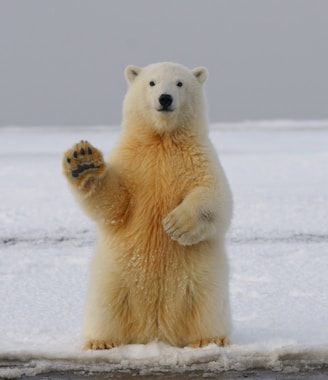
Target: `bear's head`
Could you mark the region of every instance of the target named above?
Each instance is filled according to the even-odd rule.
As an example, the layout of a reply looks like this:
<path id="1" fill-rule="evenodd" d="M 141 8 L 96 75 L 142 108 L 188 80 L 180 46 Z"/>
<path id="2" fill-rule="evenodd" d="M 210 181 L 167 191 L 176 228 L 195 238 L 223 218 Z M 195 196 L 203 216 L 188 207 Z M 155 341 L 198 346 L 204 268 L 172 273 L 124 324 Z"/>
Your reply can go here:
<path id="1" fill-rule="evenodd" d="M 134 125 L 143 126 L 143 128 L 151 128 L 159 133 L 164 132 L 170 132 L 179 129 L 187 128 L 190 129 L 200 127 L 204 128 L 206 124 L 206 116 L 205 103 L 202 86 L 207 78 L 207 70 L 203 67 L 199 67 L 192 70 L 175 63 L 164 62 L 150 65 L 144 68 L 140 68 L 135 66 L 128 66 L 125 71 L 125 75 L 129 85 L 129 89 L 125 98 L 123 111 L 124 123 L 130 126 Z"/>

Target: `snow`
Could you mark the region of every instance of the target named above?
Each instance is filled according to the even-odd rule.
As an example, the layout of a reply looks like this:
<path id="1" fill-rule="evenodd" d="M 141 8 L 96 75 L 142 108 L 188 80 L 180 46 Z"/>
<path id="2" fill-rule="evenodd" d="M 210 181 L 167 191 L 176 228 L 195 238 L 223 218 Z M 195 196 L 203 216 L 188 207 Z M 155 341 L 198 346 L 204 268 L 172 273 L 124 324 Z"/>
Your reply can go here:
<path id="1" fill-rule="evenodd" d="M 328 122 L 300 122 L 279 121 L 271 122 L 212 125 L 211 136 L 230 181 L 235 201 L 234 219 L 227 241 L 231 272 L 231 297 L 234 329 L 232 346 L 218 349 L 214 344 L 201 349 L 174 348 L 157 341 L 144 345 L 131 345 L 100 352 L 82 352 L 81 332 L 89 263 L 93 253 L 96 236 L 94 225 L 83 213 L 74 200 L 61 173 L 61 158 L 64 151 L 81 139 L 88 140 L 108 154 L 119 137 L 119 129 L 107 127 L 71 128 L 18 128 L 0 128 L 0 298 L 1 302 L 0 323 L 0 377 L 12 378 L 52 371 L 78 370 L 83 371 L 137 371 L 141 374 L 200 370 L 209 375 L 225 370 L 244 370 L 256 367 L 278 371 L 291 371 L 328 365 L 328 235 L 327 231 L 328 199 Z"/>

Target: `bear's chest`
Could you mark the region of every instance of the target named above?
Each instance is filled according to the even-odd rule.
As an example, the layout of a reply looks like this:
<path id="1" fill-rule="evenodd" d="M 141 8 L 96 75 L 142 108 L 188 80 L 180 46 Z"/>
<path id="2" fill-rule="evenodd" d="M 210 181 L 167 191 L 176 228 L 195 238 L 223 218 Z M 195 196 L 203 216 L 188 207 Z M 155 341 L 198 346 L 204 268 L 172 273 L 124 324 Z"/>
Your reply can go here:
<path id="1" fill-rule="evenodd" d="M 156 144 L 133 147 L 130 143 L 124 154 L 120 154 L 119 171 L 130 194 L 130 200 L 128 214 L 128 220 L 122 230 L 121 240 L 124 246 L 124 259 L 120 256 L 121 263 L 124 268 L 126 262 L 130 263 L 127 269 L 133 271 L 138 267 L 138 272 L 143 269 L 147 275 L 154 274 L 155 276 L 160 272 L 165 271 L 167 267 L 178 265 L 177 252 L 181 250 L 181 258 L 186 247 L 181 246 L 170 238 L 163 226 L 163 221 L 186 197 L 196 187 L 206 185 L 209 175 L 208 161 L 205 155 L 197 146 L 173 144 Z"/>
<path id="2" fill-rule="evenodd" d="M 206 165 L 206 160 L 203 154 L 193 146 L 186 147 L 172 144 L 159 144 L 151 146 L 143 147 L 135 151 L 134 159 L 129 163 L 130 181 L 129 187 L 132 191 L 132 195 L 135 201 L 141 203 L 144 208 L 156 207 L 160 205 L 167 211 L 177 206 L 192 189 L 201 185 L 205 180 L 207 170 Z"/>

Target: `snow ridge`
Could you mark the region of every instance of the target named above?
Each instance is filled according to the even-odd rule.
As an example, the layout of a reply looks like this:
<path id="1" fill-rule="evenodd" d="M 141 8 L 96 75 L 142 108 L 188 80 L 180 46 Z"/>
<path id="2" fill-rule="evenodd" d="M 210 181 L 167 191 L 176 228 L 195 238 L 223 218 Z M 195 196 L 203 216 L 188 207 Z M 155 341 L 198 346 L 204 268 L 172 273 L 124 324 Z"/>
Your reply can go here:
<path id="1" fill-rule="evenodd" d="M 29 353 L 28 352 L 0 354 L 0 378 L 15 378 L 22 375 L 33 376 L 43 373 L 72 371 L 87 372 L 134 373 L 142 375 L 173 373 L 193 373 L 199 371 L 203 373 L 219 374 L 224 371 L 244 371 L 250 369 L 270 370 L 282 372 L 291 372 L 308 371 L 316 369 L 327 369 L 328 347 L 300 347 L 296 349 L 292 347 L 271 348 L 265 347 L 243 347 L 233 346 L 223 349 L 213 345 L 200 349 L 192 349 L 188 348 L 180 349 L 170 347 L 161 343 L 153 342 L 147 345 L 132 345 L 101 352 L 88 352 L 76 354 L 61 353 L 46 355 L 42 352 Z"/>

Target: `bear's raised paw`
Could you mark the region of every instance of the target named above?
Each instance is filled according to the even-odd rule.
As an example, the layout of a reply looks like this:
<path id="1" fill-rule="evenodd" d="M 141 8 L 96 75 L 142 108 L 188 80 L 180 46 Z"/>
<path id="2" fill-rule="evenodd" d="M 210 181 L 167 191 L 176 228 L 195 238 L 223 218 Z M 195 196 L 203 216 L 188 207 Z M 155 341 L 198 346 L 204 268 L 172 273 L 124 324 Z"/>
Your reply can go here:
<path id="1" fill-rule="evenodd" d="M 81 179 L 88 174 L 94 176 L 100 175 L 104 170 L 105 166 L 102 153 L 88 142 L 82 140 L 80 143 L 76 144 L 69 150 L 64 154 L 63 162 L 64 174 L 69 178 L 75 180 Z"/>

